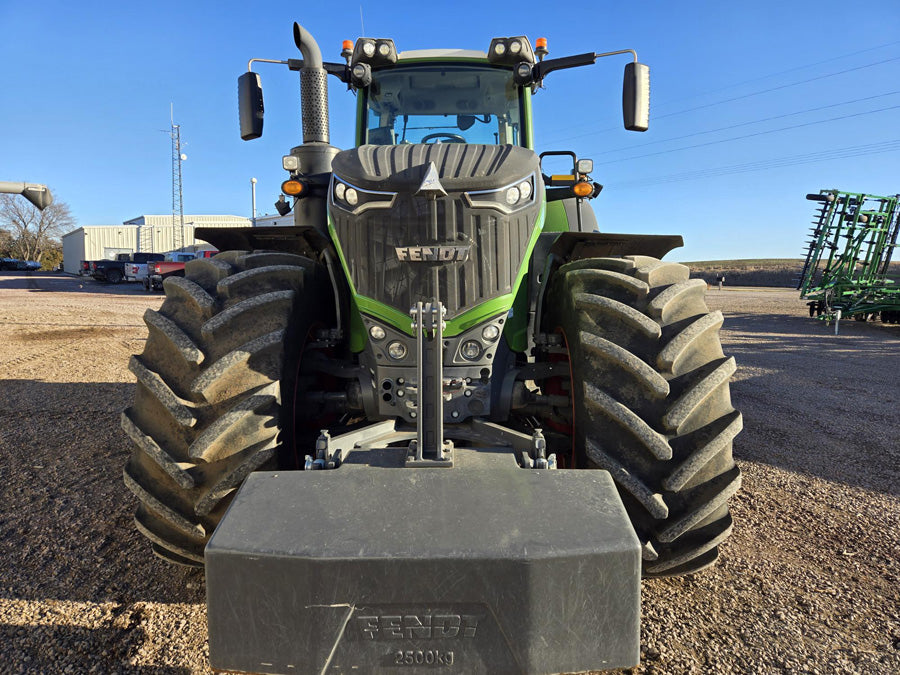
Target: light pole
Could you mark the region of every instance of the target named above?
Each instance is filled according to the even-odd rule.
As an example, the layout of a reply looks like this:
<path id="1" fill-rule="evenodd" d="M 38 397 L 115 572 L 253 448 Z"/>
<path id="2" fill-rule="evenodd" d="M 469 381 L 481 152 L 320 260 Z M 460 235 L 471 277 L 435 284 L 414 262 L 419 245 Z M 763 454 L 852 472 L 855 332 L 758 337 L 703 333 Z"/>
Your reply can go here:
<path id="1" fill-rule="evenodd" d="M 256 225 L 256 186 L 257 180 L 254 176 L 250 180 L 251 185 L 252 203 L 252 223 L 255 228 Z"/>

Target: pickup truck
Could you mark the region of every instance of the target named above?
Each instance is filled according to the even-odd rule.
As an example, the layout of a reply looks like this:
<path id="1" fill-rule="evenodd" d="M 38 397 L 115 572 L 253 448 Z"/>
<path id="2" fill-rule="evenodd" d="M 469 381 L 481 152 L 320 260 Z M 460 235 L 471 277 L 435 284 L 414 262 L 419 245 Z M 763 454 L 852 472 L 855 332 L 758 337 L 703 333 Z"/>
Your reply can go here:
<path id="1" fill-rule="evenodd" d="M 182 263 L 195 258 L 196 254 L 192 252 L 171 252 L 154 260 L 146 262 L 134 262 L 126 266 L 126 276 L 129 281 L 136 281 L 142 284 L 147 291 L 151 291 L 150 278 L 152 272 L 151 265 L 155 262 L 159 262 L 170 259 Z"/>
<path id="2" fill-rule="evenodd" d="M 93 279 L 110 283 L 117 284 L 128 278 L 132 263 L 146 263 L 164 259 L 162 254 L 138 252 L 132 256 L 126 253 L 118 254 L 115 260 L 109 260 L 87 261 Z"/>
<path id="3" fill-rule="evenodd" d="M 144 288 L 150 291 L 162 291 L 164 279 L 173 276 L 184 276 L 186 262 L 198 258 L 210 258 L 217 254 L 219 250 L 202 250 L 193 253 L 175 252 L 166 255 L 164 260 L 148 264 L 149 274 Z"/>

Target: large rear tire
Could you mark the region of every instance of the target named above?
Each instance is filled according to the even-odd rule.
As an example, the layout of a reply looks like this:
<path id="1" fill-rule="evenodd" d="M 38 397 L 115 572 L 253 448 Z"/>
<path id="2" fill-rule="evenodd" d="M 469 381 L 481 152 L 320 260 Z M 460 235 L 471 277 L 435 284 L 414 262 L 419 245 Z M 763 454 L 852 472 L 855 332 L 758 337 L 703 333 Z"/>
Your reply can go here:
<path id="1" fill-rule="evenodd" d="M 135 445 L 124 471 L 124 483 L 141 500 L 135 516 L 136 528 L 150 540 L 154 552 L 171 562 L 202 566 L 204 547 L 236 490 L 251 471 L 285 464 L 283 449 L 292 434 L 292 404 L 297 364 L 304 340 L 315 322 L 329 319 L 331 289 L 319 265 L 304 257 L 285 253 L 228 251 L 211 258 L 187 262 L 185 276 L 165 279 L 165 300 L 159 311 L 148 310 L 143 317 L 150 331 L 143 353 L 132 357 L 129 369 L 138 377 L 134 404 L 122 414 L 122 426 Z"/>
<path id="2" fill-rule="evenodd" d="M 690 280 L 688 267 L 643 256 L 579 260 L 561 267 L 552 278 L 546 301 L 545 331 L 562 334 L 571 364 L 572 405 L 570 424 L 575 466 L 607 469 L 615 481 L 642 545 L 644 576 L 667 576 L 691 573 L 713 564 L 718 555 L 718 545 L 727 538 L 733 526 L 727 502 L 740 486 L 740 472 L 732 457 L 732 440 L 742 427 L 741 415 L 730 405 L 729 380 L 735 369 L 734 359 L 724 357 L 719 340 L 722 313 L 708 311 L 704 297 L 706 285 L 702 280 Z"/>

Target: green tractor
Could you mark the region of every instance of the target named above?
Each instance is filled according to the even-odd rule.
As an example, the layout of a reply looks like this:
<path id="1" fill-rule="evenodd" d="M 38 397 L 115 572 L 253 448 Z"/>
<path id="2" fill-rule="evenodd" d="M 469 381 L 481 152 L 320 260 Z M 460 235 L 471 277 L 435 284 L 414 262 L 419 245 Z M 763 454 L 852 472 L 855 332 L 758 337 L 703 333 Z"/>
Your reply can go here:
<path id="1" fill-rule="evenodd" d="M 144 352 L 130 360 L 138 391 L 121 422 L 135 444 L 123 478 L 140 501 L 135 521 L 157 555 L 176 563 L 206 567 L 212 666 L 260 672 L 333 672 L 454 667 L 466 672 L 544 672 L 632 666 L 639 657 L 640 577 L 689 574 L 712 564 L 733 526 L 727 502 L 741 484 L 730 446 L 742 423 L 728 395 L 735 364 L 720 347 L 721 314 L 706 309 L 704 281 L 690 279 L 686 266 L 660 260 L 682 237 L 600 233 L 589 202 L 602 188 L 590 178 L 592 163 L 570 152 L 534 153 L 532 97 L 553 70 L 589 65 L 602 56 L 629 53 L 622 98 L 625 129 L 647 129 L 650 73 L 631 50 L 548 59 L 544 39 L 534 49 L 525 37 L 494 38 L 487 51 L 429 50 L 398 53 L 392 40 L 363 38 L 344 45 L 343 63 L 324 63 L 313 36 L 295 23 L 293 36 L 303 58 L 277 61 L 300 73 L 303 141 L 287 155 L 279 212 L 294 211 L 294 226 L 199 231 L 221 254 L 187 263 L 185 277 L 166 279 L 163 307 L 144 316 L 150 332 Z M 329 144 L 327 76 L 331 75 L 357 95 L 356 147 L 342 151 Z M 259 76 L 250 70 L 239 78 L 241 135 L 246 141 L 262 134 L 263 102 Z M 571 166 L 561 175 L 547 175 L 541 167 L 547 156 Z"/>

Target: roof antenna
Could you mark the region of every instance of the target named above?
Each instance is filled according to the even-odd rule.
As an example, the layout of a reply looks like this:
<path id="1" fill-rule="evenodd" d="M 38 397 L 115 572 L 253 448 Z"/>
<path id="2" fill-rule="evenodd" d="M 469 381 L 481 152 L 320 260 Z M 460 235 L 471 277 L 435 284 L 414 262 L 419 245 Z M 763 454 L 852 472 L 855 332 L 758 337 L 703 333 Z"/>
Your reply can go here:
<path id="1" fill-rule="evenodd" d="M 361 3 L 360 6 L 360 12 L 361 30 L 361 34 L 362 36 L 366 36 L 366 34 L 364 26 L 363 13 L 363 8 Z"/>

